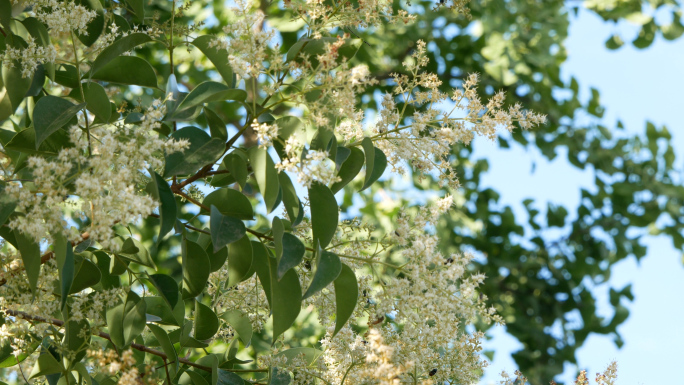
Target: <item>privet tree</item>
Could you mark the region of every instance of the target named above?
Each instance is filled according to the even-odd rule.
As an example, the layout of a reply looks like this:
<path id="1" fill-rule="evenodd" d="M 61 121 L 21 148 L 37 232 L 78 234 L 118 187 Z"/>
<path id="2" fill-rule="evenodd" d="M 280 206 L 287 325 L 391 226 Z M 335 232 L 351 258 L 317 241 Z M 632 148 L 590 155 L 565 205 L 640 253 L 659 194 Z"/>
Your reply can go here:
<path id="1" fill-rule="evenodd" d="M 484 365 L 479 355 L 482 333 L 467 327 L 478 320 L 502 322 L 477 289 L 484 276 L 468 270 L 469 254 L 441 254 L 432 225 L 454 205 L 449 191 L 459 186 L 457 176 L 449 162 L 451 147 L 479 135 L 494 138 L 498 129 L 530 128 L 546 121 L 543 115 L 524 111 L 519 104 L 507 106 L 503 92 L 482 101 L 476 91 L 479 76 L 472 74 L 447 94 L 436 74 L 428 70 L 427 43 L 418 40 L 403 64 L 403 72 L 379 80 L 369 76 L 368 67 L 356 55 L 365 45 L 353 32 L 355 28 L 406 28 L 416 17 L 405 10 L 393 11 L 392 2 L 286 2 L 280 5 L 293 17 L 285 22 L 270 25 L 260 7 L 277 6 L 237 0 L 220 34 L 206 35 L 205 25 L 215 27 L 219 19 L 209 16 L 193 23 L 183 13 L 203 4 L 169 2 L 57 1 L 15 2 L 0 0 L 2 61 L 0 222 L 2 277 L 0 281 L 0 367 L 15 372 L 21 381 L 55 384 L 131 383 L 257 384 L 469 383 L 477 380 Z M 363 219 L 341 214 L 335 194 L 343 190 L 352 198 L 382 178 L 409 172 L 439 179 L 438 199 L 424 206 L 403 207 L 392 213 L 392 231 L 382 231 L 367 224 Z M 364 116 L 364 98 L 381 104 L 377 116 Z M 281 32 L 299 31 L 297 42 L 284 46 Z M 185 72 L 204 72 L 205 82 L 189 82 Z M 389 90 L 382 96 L 368 93 L 380 80 Z M 462 2 L 455 2 L 448 11 L 469 15 Z M 166 62 L 166 73 L 157 72 L 149 62 Z"/>

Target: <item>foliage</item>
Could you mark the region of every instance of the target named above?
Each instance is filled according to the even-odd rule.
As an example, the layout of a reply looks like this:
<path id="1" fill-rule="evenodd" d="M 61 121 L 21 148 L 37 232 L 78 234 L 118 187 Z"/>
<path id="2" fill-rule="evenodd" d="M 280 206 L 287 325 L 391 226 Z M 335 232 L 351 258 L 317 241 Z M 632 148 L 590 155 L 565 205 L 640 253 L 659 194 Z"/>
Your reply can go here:
<path id="1" fill-rule="evenodd" d="M 261 7 L 287 16 L 264 24 L 265 12 L 250 2 L 237 1 L 226 23 L 219 14 L 197 23 L 185 15 L 206 11 L 205 4 L 168 2 L 46 1 L 19 3 L 1 0 L 2 95 L 0 236 L 2 241 L 0 365 L 17 371 L 25 379 L 55 384 L 172 383 L 189 384 L 388 383 L 474 382 L 484 366 L 479 354 L 483 333 L 466 328 L 477 321 L 502 321 L 478 290 L 485 276 L 467 271 L 472 255 L 439 252 L 439 239 L 430 229 L 454 204 L 448 190 L 458 186 L 454 168 L 449 165 L 451 147 L 479 135 L 495 138 L 497 129 L 531 128 L 545 122 L 545 116 L 523 110 L 519 103 L 506 106 L 503 92 L 482 100 L 477 94 L 479 78 L 475 73 L 446 93 L 436 73 L 430 72 L 427 43 L 417 40 L 399 72 L 379 81 L 370 76 L 363 41 L 345 32 L 348 28 L 401 29 L 412 25 L 415 17 L 404 10 L 392 11 L 392 2 L 334 3 L 289 1 L 282 5 L 261 3 Z M 344 201 L 376 187 L 389 165 L 393 172 L 436 178 L 442 197 L 428 206 L 407 207 L 392 214 L 395 226 L 388 232 L 342 213 L 335 194 L 344 191 Z M 363 98 L 374 98 L 375 85 L 386 89 L 376 123 L 364 117 Z M 443 11 L 468 14 L 459 0 Z"/>

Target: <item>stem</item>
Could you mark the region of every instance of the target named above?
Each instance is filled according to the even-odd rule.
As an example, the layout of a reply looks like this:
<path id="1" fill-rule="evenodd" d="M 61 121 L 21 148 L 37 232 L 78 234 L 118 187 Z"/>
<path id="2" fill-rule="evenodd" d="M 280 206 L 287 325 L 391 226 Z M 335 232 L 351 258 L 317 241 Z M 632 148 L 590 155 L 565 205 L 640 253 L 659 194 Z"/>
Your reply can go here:
<path id="1" fill-rule="evenodd" d="M 78 56 L 77 49 L 75 41 L 76 40 L 72 31 L 71 33 L 72 45 L 75 58 L 75 65 L 77 73 L 78 83 L 82 101 L 85 102 L 85 98 L 82 84 L 81 80 L 80 65 L 80 61 Z M 89 120 L 87 110 L 84 106 L 83 111 L 85 119 L 85 129 L 87 134 L 88 140 L 88 152 L 89 156 L 92 156 L 91 142 L 91 138 L 89 130 Z"/>

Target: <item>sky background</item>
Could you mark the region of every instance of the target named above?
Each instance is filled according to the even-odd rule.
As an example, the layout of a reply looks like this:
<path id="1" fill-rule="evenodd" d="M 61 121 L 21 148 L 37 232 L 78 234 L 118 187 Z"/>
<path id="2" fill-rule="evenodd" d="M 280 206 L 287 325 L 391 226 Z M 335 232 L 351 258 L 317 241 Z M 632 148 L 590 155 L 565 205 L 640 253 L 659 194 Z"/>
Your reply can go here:
<path id="1" fill-rule="evenodd" d="M 624 41 L 631 42 L 638 32 L 637 27 L 626 23 L 618 25 L 606 24 L 591 12 L 581 11 L 577 17 L 573 17 L 566 46 L 570 57 L 561 69 L 563 78 L 577 77 L 586 101 L 592 86 L 600 90 L 602 105 L 607 108 L 603 123 L 614 130 L 618 116 L 630 133 L 644 133 L 646 122 L 651 121 L 658 127 L 666 125 L 673 136 L 678 168 L 684 169 L 684 123 L 679 115 L 684 108 L 684 97 L 680 93 L 684 88 L 684 38 L 671 43 L 659 36 L 649 48 L 640 51 L 628 43 L 617 51 L 608 51 L 603 44 L 614 32 L 619 31 Z M 609 287 L 621 288 L 632 282 L 635 301 L 626 305 L 632 313 L 619 329 L 625 342 L 621 349 L 617 349 L 611 336 L 591 335 L 578 353 L 579 367 L 587 370 L 592 384 L 595 372 L 602 371 L 612 359 L 618 362 L 618 384 L 624 385 L 680 383 L 684 341 L 684 301 L 680 298 L 684 290 L 684 268 L 681 251 L 676 250 L 665 237 L 647 237 L 648 253 L 638 264 L 633 257 L 615 265 L 610 281 L 594 289 L 602 305 L 601 314 L 609 317 L 613 314 L 608 304 Z M 502 194 L 501 204 L 513 206 L 519 215 L 526 217 L 521 201 L 530 197 L 536 198 L 536 207 L 544 208 L 547 201 L 578 207 L 581 186 L 592 190 L 593 176 L 569 165 L 563 152 L 552 162 L 546 161 L 536 149 L 526 150 L 517 145 L 506 151 L 482 139 L 475 145 L 476 157 L 489 159 L 490 171 L 483 179 L 483 185 L 492 187 Z M 488 333 L 494 338 L 485 344 L 485 349 L 495 350 L 495 358 L 480 384 L 498 384 L 502 369 L 512 373 L 516 367 L 510 355 L 521 347 L 517 340 L 505 333 L 505 327 L 496 327 Z M 579 370 L 573 365 L 566 365 L 565 373 L 557 379 L 569 384 L 574 382 L 573 375 Z M 535 172 L 530 174 L 533 162 L 537 164 Z"/>

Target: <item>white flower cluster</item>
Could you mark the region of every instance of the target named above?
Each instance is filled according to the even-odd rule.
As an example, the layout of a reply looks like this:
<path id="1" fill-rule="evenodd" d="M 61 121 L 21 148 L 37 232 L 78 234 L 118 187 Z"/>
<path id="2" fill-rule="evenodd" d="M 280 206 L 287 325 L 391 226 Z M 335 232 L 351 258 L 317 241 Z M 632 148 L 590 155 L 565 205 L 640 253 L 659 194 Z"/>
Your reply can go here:
<path id="1" fill-rule="evenodd" d="M 231 67 L 241 78 L 258 77 L 263 69 L 263 62 L 268 58 L 269 44 L 275 35 L 275 31 L 262 28 L 265 16 L 261 10 L 253 9 L 253 4 L 248 0 L 236 0 L 236 7 L 231 8 L 238 19 L 224 27 L 223 31 L 232 38 L 227 40 L 217 39 L 211 43 L 215 47 L 226 50 L 229 54 L 228 59 Z"/>
<path id="2" fill-rule="evenodd" d="M 6 47 L 5 53 L 2 59 L 3 64 L 7 67 L 13 67 L 15 61 L 21 63 L 22 77 L 26 78 L 31 76 L 39 64 L 50 63 L 54 63 L 57 57 L 57 52 L 53 45 L 45 46 L 37 45 L 35 40 L 30 34 L 27 38 L 27 47 L 23 49 L 19 49 L 9 46 Z"/>
<path id="3" fill-rule="evenodd" d="M 159 120 L 164 116 L 165 105 L 158 100 L 144 113 L 141 124 L 116 126 L 98 125 L 91 127 L 88 132 L 78 127 L 72 127 L 69 132 L 73 147 L 62 149 L 54 160 L 38 157 L 29 158 L 28 165 L 33 175 L 32 183 L 23 185 L 15 182 L 9 185 L 6 191 L 17 199 L 17 209 L 26 215 L 15 217 L 8 225 L 28 235 L 38 242 L 57 232 L 63 232 L 71 241 L 80 242 L 81 236 L 77 229 L 67 226 L 64 212 L 67 204 L 79 215 L 90 220 L 88 231 L 91 239 L 114 251 L 118 244 L 109 242 L 114 236 L 111 226 L 118 223 L 125 224 L 133 222 L 152 213 L 157 204 L 153 198 L 141 192 L 138 186 L 141 171 L 149 169 L 160 169 L 163 165 L 162 153 L 180 151 L 188 145 L 187 141 L 172 141 L 162 138 L 154 129 L 160 126 Z"/>
<path id="4" fill-rule="evenodd" d="M 292 136 L 285 141 L 285 152 L 287 156 L 275 165 L 276 169 L 280 172 L 287 171 L 296 174 L 298 182 L 308 189 L 315 180 L 327 185 L 335 182 L 339 180 L 337 176 L 334 162 L 328 158 L 329 154 L 327 151 L 305 150 L 303 144 L 300 143 L 295 136 Z"/>
<path id="5" fill-rule="evenodd" d="M 277 124 L 258 123 L 256 119 L 252 123 L 251 127 L 256 134 L 260 149 L 261 148 L 267 148 L 272 146 L 273 139 L 277 137 L 278 133 L 278 128 Z"/>
<path id="6" fill-rule="evenodd" d="M 46 24 L 51 33 L 56 34 L 66 34 L 75 31 L 83 35 L 87 35 L 87 25 L 96 17 L 97 13 L 73 1 L 43 0 L 27 1 L 26 6 L 31 6 L 37 19 Z"/>

